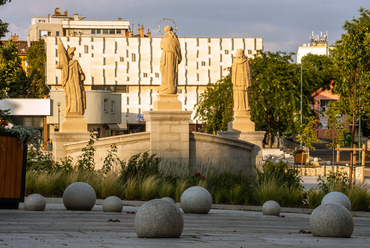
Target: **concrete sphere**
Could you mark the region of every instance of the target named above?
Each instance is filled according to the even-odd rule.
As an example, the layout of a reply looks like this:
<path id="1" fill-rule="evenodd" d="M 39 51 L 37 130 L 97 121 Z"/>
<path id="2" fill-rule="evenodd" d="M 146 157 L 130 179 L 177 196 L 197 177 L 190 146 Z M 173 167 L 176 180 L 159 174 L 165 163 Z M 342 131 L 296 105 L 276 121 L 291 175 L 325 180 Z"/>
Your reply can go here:
<path id="1" fill-rule="evenodd" d="M 194 186 L 185 190 L 182 195 L 181 198 L 180 203 L 181 201 L 181 207 L 185 213 L 206 214 L 209 212 L 212 206 L 212 197 L 210 193 L 205 189 L 202 187 L 198 186 Z"/>
<path id="2" fill-rule="evenodd" d="M 351 209 L 351 203 L 348 197 L 344 194 L 340 192 L 330 192 L 323 197 L 321 204 L 334 203 L 336 203 L 343 206 L 344 207 L 348 210 L 350 211 Z"/>
<path id="3" fill-rule="evenodd" d="M 311 232 L 313 236 L 328 237 L 337 237 L 348 238 L 352 235 L 354 228 L 354 222 L 350 212 L 346 208 L 341 205 L 334 203 L 329 203 L 327 204 L 321 205 L 314 210 L 311 215 L 309 223 Z"/>
<path id="4" fill-rule="evenodd" d="M 69 210 L 91 210 L 94 206 L 96 202 L 96 194 L 93 188 L 89 185 L 83 182 L 75 182 L 67 187 L 64 192 L 63 195 L 63 203 L 65 207 Z"/>
<path id="5" fill-rule="evenodd" d="M 175 200 L 170 197 L 164 197 L 160 199 L 165 200 L 166 200 L 174 204 L 176 204 Z"/>
<path id="6" fill-rule="evenodd" d="M 121 212 L 123 208 L 123 204 L 121 199 L 116 196 L 108 196 L 103 202 L 103 211 L 106 212 Z"/>
<path id="7" fill-rule="evenodd" d="M 44 211 L 46 206 L 46 201 L 44 197 L 39 194 L 32 194 L 25 198 L 24 203 L 24 209 L 27 211 Z"/>
<path id="8" fill-rule="evenodd" d="M 280 214 L 281 210 L 280 204 L 275 201 L 271 200 L 270 200 L 266 202 L 265 202 L 262 207 L 262 211 L 263 215 L 273 215 L 278 216 Z"/>
<path id="9" fill-rule="evenodd" d="M 158 199 L 154 199 L 143 204 L 138 210 L 135 216 L 135 231 L 139 238 L 179 238 L 183 230 L 184 225 L 184 221 L 182 213 L 179 208 L 172 203 L 166 200 Z"/>

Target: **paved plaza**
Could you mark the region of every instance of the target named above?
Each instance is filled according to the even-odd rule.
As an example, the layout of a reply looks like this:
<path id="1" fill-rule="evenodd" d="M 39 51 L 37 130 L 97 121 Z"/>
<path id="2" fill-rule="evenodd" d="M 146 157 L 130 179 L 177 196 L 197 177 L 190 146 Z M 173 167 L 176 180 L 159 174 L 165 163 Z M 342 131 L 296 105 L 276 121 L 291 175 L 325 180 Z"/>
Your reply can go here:
<path id="1" fill-rule="evenodd" d="M 102 211 L 101 200 L 98 200 L 92 211 L 74 211 L 66 210 L 60 199 L 47 199 L 48 204 L 45 211 L 41 212 L 24 211 L 22 203 L 18 210 L 0 210 L 0 247 L 80 247 L 213 247 L 358 247 L 369 247 L 370 237 L 370 213 L 358 212 L 353 212 L 355 227 L 351 238 L 330 238 L 314 237 L 308 233 L 300 233 L 301 230 L 309 232 L 309 213 L 313 210 L 307 209 L 295 209 L 283 208 L 281 214 L 285 217 L 263 216 L 259 207 L 217 205 L 213 207 L 222 209 L 212 209 L 207 215 L 184 214 L 184 229 L 180 238 L 176 239 L 152 239 L 138 238 L 134 229 L 135 213 L 143 202 L 124 202 L 125 206 L 121 213 L 107 213 Z"/>

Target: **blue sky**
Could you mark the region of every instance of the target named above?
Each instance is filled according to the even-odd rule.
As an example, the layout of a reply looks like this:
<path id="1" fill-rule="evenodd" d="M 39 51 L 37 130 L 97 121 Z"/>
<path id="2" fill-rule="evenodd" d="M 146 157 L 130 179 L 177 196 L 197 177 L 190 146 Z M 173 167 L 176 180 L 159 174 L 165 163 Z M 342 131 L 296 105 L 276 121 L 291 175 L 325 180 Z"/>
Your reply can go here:
<path id="1" fill-rule="evenodd" d="M 292 52 L 296 53 L 298 46 L 309 42 L 309 36 L 313 31 L 317 34 L 328 31 L 329 37 L 329 44 L 333 44 L 336 40 L 340 39 L 340 34 L 344 32 L 342 28 L 344 22 L 358 16 L 360 6 L 370 10 L 370 0 L 364 0 L 264 0 L 187 0 L 183 1 L 175 0 L 63 0 L 12 0 L 12 2 L 0 7 L 0 17 L 3 22 L 9 23 L 9 31 L 18 34 L 21 40 L 26 40 L 28 29 L 31 24 L 31 18 L 35 16 L 46 16 L 54 13 L 54 9 L 58 7 L 63 11 L 68 10 L 70 16 L 76 13 L 87 18 L 84 20 L 116 20 L 122 18 L 131 22 L 136 30 L 138 24 L 143 25 L 145 29 L 150 28 L 153 36 L 160 36 L 158 29 L 158 23 L 164 18 L 171 18 L 176 22 L 178 29 L 178 37 L 264 37 L 264 51 L 279 51 Z M 5 38 L 10 37 L 9 32 Z"/>

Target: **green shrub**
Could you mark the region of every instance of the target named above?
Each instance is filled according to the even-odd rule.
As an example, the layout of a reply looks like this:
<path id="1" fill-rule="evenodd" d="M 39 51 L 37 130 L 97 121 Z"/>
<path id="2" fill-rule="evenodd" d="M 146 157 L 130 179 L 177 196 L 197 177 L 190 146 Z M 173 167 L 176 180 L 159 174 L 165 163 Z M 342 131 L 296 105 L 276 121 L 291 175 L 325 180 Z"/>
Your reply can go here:
<path id="1" fill-rule="evenodd" d="M 228 203 L 233 204 L 238 204 L 242 202 L 244 194 L 242 185 L 234 185 L 231 189 L 225 190 L 225 196 L 228 202 Z"/>
<path id="2" fill-rule="evenodd" d="M 283 196 L 282 189 L 282 184 L 281 186 L 279 181 L 279 184 L 274 177 L 270 179 L 266 179 L 262 181 L 257 183 L 254 192 L 254 197 L 257 204 L 261 205 L 267 201 L 269 200 L 273 200 L 279 202 L 281 205 L 282 194 Z"/>
<path id="3" fill-rule="evenodd" d="M 350 188 L 348 188 L 345 190 L 345 194 L 347 195 L 351 202 L 351 209 L 354 210 L 359 210 L 368 211 L 370 208 L 370 194 L 369 190 L 365 188 L 361 188 L 360 186 L 354 186 Z"/>
<path id="4" fill-rule="evenodd" d="M 138 185 L 139 183 L 137 178 L 136 177 L 132 177 L 128 179 L 124 185 L 124 197 L 129 200 L 138 199 L 138 189 L 137 191 Z"/>
<path id="5" fill-rule="evenodd" d="M 302 181 L 297 170 L 289 166 L 288 165 L 288 164 L 281 161 L 277 163 L 272 162 L 268 160 L 262 166 L 262 170 L 256 167 L 257 177 L 257 179 L 258 183 L 262 183 L 264 181 L 269 180 L 273 178 L 276 184 L 281 185 L 279 186 L 286 185 L 290 188 L 292 187 L 296 188 L 297 187 L 301 187 L 301 181 Z"/>
<path id="6" fill-rule="evenodd" d="M 282 206 L 290 207 L 294 207 L 303 205 L 302 202 L 302 191 L 303 191 L 301 187 L 289 187 L 285 185 L 281 189 L 282 196 L 281 203 Z"/>
<path id="7" fill-rule="evenodd" d="M 138 190 L 138 194 L 139 194 L 141 200 L 143 200 L 147 201 L 154 198 L 155 194 L 159 191 L 158 190 L 159 181 L 155 175 L 153 175 L 144 179 L 139 182 Z"/>
<path id="8" fill-rule="evenodd" d="M 315 208 L 322 204 L 321 203 L 321 202 L 326 193 L 323 190 L 314 188 L 312 189 L 310 189 L 307 193 L 307 203 L 310 208 Z"/>
<path id="9" fill-rule="evenodd" d="M 320 177 L 318 179 L 319 184 L 319 188 L 325 192 L 325 194 L 326 194 L 332 191 L 335 191 L 344 193 L 346 189 L 349 185 L 349 179 L 346 172 L 330 172 L 328 176 L 326 178 Z"/>
<path id="10" fill-rule="evenodd" d="M 129 159 L 128 163 L 124 162 L 121 163 L 121 170 L 120 174 L 119 179 L 122 182 L 126 182 L 129 178 L 136 177 L 141 178 L 145 178 L 152 175 L 159 175 L 159 164 L 162 158 L 156 157 L 156 154 L 149 155 L 149 152 L 144 152 L 143 154 L 139 153 L 135 155 L 134 155 Z"/>
<path id="11" fill-rule="evenodd" d="M 171 197 L 171 196 L 174 191 L 174 187 L 172 183 L 168 181 L 164 180 L 163 179 L 159 187 L 158 193 L 160 198 L 167 197 Z"/>
<path id="12" fill-rule="evenodd" d="M 176 202 L 180 202 L 181 198 L 181 197 L 183 193 L 187 188 L 188 187 L 187 184 L 188 183 L 186 179 L 183 179 L 179 181 L 178 182 L 176 186 L 175 193 L 175 200 Z"/>

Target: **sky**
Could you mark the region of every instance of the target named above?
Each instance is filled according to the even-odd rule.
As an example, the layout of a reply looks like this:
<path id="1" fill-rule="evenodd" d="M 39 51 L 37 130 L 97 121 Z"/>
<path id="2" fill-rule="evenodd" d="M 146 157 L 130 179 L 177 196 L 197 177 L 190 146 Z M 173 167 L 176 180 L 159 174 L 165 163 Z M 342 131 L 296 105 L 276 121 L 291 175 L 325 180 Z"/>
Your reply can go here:
<path id="1" fill-rule="evenodd" d="M 11 33 L 19 35 L 21 40 L 26 40 L 32 17 L 39 16 L 44 17 L 54 13 L 55 8 L 59 7 L 62 11 L 67 10 L 70 16 L 77 12 L 80 16 L 86 16 L 85 20 L 93 20 L 112 21 L 121 18 L 133 24 L 135 34 L 139 23 L 144 26 L 145 30 L 150 29 L 153 37 L 161 37 L 157 27 L 162 18 L 170 18 L 176 23 L 178 30 L 176 34 L 180 37 L 262 37 L 264 41 L 264 51 L 275 52 L 279 51 L 296 53 L 299 46 L 305 43 L 309 43 L 309 37 L 313 31 L 317 34 L 328 32 L 328 40 L 329 46 L 340 39 L 340 35 L 345 32 L 342 28 L 344 21 L 359 17 L 359 7 L 370 9 L 370 0 L 364 0 L 221 0 L 85 0 L 13 0 L 4 6 L 0 6 L 0 20 L 9 23 L 8 31 L 10 31 L 4 39 L 8 39 Z M 161 25 L 163 27 L 172 23 L 164 20 Z"/>

